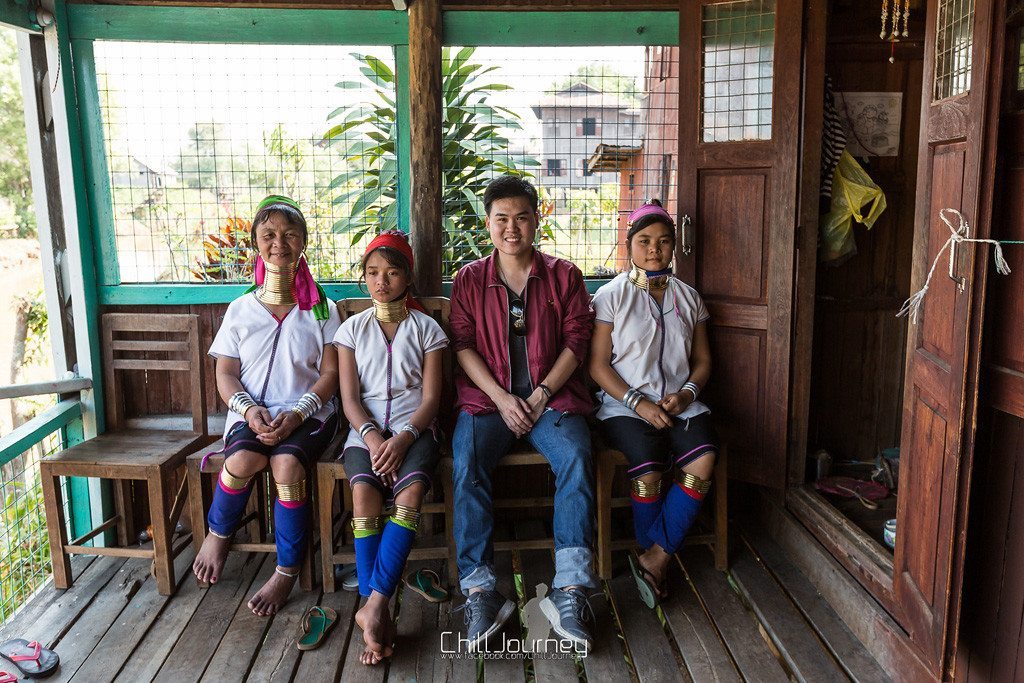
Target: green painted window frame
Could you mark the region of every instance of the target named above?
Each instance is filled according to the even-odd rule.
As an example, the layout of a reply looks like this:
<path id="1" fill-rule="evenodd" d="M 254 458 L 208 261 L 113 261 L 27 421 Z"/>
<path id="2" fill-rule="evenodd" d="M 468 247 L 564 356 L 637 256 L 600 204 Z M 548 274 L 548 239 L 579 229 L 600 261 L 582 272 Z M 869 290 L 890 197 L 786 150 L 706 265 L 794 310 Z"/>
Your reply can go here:
<path id="1" fill-rule="evenodd" d="M 247 286 L 238 284 L 138 283 L 122 284 L 120 280 L 110 187 L 93 46 L 95 40 L 116 40 L 150 42 L 202 42 L 260 44 L 331 45 L 359 44 L 391 47 L 394 51 L 398 110 L 399 204 L 400 225 L 409 226 L 410 208 L 411 166 L 409 155 L 408 14 L 391 10 L 334 10 L 86 5 L 67 5 L 72 61 L 81 127 L 90 226 L 94 250 L 98 295 L 100 305 L 168 305 L 226 303 L 238 297 Z M 361 295 L 355 281 L 324 284 L 328 295 L 337 298 Z"/>
<path id="2" fill-rule="evenodd" d="M 261 44 L 354 44 L 392 46 L 395 55 L 399 146 L 400 222 L 407 227 L 410 223 L 411 166 L 409 157 L 408 14 L 391 10 L 346 10 L 133 6 L 67 4 L 68 31 L 81 127 L 89 218 L 95 253 L 99 305 L 171 305 L 228 303 L 242 293 L 246 285 L 192 284 L 120 284 L 109 180 L 93 50 L 95 40 L 206 42 Z M 442 42 L 447 45 L 547 47 L 601 45 L 679 45 L 677 11 L 537 12 L 452 11 L 444 12 Z M 367 295 L 353 282 L 325 283 L 327 294 L 335 299 Z M 608 279 L 587 278 L 588 290 L 593 291 Z M 444 292 L 450 292 L 450 282 L 444 283 Z"/>

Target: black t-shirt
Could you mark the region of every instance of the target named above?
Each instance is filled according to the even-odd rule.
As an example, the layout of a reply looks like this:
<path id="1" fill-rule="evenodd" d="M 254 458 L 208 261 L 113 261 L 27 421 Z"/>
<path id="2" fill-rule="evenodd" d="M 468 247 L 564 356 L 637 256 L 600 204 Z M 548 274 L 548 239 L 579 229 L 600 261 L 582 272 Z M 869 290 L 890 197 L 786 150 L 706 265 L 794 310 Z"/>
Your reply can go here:
<path id="1" fill-rule="evenodd" d="M 505 287 L 509 306 L 508 333 L 508 342 L 511 371 L 511 393 L 525 400 L 533 392 L 533 388 L 528 365 L 525 322 L 526 318 L 526 302 L 524 298 L 514 292 L 506 283 Z M 516 334 L 517 322 L 522 334 Z"/>

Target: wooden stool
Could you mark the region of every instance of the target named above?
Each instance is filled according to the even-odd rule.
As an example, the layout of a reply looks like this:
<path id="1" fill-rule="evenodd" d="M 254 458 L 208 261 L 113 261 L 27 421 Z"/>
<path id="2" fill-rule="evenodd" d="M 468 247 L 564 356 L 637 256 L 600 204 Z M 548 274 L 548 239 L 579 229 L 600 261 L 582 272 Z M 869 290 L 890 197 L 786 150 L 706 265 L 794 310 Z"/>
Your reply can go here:
<path id="1" fill-rule="evenodd" d="M 180 488 L 174 503 L 170 503 L 175 479 L 188 453 L 210 442 L 206 421 L 207 416 L 203 393 L 204 366 L 199 346 L 198 316 L 190 314 L 139 315 L 135 314 L 104 314 L 101 320 L 106 412 L 108 432 L 40 460 L 41 485 L 44 498 L 55 586 L 64 589 L 72 585 L 70 554 L 80 554 L 151 558 L 159 594 L 170 595 L 175 591 L 173 560 L 188 544 L 172 547 L 173 535 L 184 504 L 184 487 Z M 123 370 L 180 371 L 189 373 L 193 431 L 138 429 L 125 429 L 121 379 Z M 90 531 L 69 542 L 59 478 L 69 476 L 92 477 L 113 480 L 115 515 Z M 132 479 L 146 482 L 153 537 L 153 548 L 127 547 L 135 542 L 131 485 Z M 118 547 L 91 547 L 82 545 L 103 532 L 116 527 Z M 184 359 L 155 359 L 147 357 L 157 353 L 176 354 Z M 125 334 L 136 337 L 145 332 L 147 337 L 162 336 L 158 339 L 121 338 Z"/>
<path id="2" fill-rule="evenodd" d="M 340 563 L 351 563 L 355 561 L 354 545 L 348 550 L 336 550 L 336 539 L 340 536 L 344 545 L 350 540 L 350 533 L 345 524 L 351 520 L 353 508 L 352 493 L 341 459 L 323 459 L 317 463 L 318 511 L 323 585 L 324 593 L 334 592 L 336 588 L 334 578 L 334 565 Z M 446 514 L 446 529 L 450 528 L 450 515 L 451 457 L 442 457 L 437 467 L 436 478 L 447 484 L 445 489 L 445 502 L 424 501 L 420 509 L 421 514 Z M 450 541 L 448 545 L 432 546 L 413 545 L 408 560 L 441 559 L 449 558 L 449 545 L 454 546 Z M 342 500 L 340 520 L 341 528 L 335 533 L 334 495 L 340 482 L 342 490 Z M 431 526 L 424 524 L 420 529 L 429 530 Z"/>
<path id="3" fill-rule="evenodd" d="M 612 578 L 612 550 L 634 548 L 637 541 L 631 536 L 627 539 L 613 540 L 611 530 L 611 508 L 629 508 L 631 504 L 629 496 L 612 498 L 612 487 L 616 468 L 628 464 L 624 454 L 616 450 L 601 448 L 595 450 L 595 488 L 597 515 L 598 572 L 601 578 L 607 580 Z M 686 535 L 684 545 L 705 544 L 711 547 L 714 553 L 716 568 L 724 572 L 728 566 L 727 471 L 727 447 L 724 440 L 717 453 L 713 477 L 714 484 L 711 493 L 714 499 L 714 528 L 712 533 Z"/>
<path id="4" fill-rule="evenodd" d="M 193 531 L 193 543 L 197 554 L 208 531 L 207 516 L 212 499 L 212 492 L 224 464 L 225 456 L 218 452 L 224 449 L 224 441 L 219 441 L 214 445 L 191 454 L 186 458 L 186 469 L 189 491 L 190 518 Z M 277 553 L 272 531 L 268 529 L 268 521 L 277 492 L 269 464 L 252 482 L 253 490 L 248 501 L 246 511 L 238 527 L 248 526 L 249 542 L 232 541 L 229 551 Z M 299 574 L 299 585 L 303 590 L 311 591 L 314 583 L 312 558 L 315 551 L 316 530 L 312 527 L 307 534 L 306 550 Z M 316 524 L 316 509 L 315 492 L 317 488 L 317 464 L 313 463 L 309 469 L 310 480 L 307 489 L 309 493 L 310 517 L 312 524 Z M 329 455 L 336 451 L 340 442 L 337 435 L 324 452 Z M 203 458 L 210 454 L 204 468 Z M 202 587 L 209 587 L 203 582 L 198 582 Z"/>

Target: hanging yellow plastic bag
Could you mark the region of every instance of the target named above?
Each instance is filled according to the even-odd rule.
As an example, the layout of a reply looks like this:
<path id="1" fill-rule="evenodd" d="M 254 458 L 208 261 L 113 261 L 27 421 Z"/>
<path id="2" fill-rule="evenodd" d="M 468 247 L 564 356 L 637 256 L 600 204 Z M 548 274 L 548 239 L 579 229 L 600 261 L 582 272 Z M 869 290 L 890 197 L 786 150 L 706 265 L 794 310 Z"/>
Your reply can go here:
<path id="1" fill-rule="evenodd" d="M 821 235 L 820 260 L 825 261 L 844 260 L 857 252 L 852 227 L 853 219 L 870 229 L 887 206 L 884 193 L 848 151 L 844 150 L 834 172 L 830 212 L 822 218 L 820 229 Z M 870 203 L 866 215 L 861 211 Z"/>

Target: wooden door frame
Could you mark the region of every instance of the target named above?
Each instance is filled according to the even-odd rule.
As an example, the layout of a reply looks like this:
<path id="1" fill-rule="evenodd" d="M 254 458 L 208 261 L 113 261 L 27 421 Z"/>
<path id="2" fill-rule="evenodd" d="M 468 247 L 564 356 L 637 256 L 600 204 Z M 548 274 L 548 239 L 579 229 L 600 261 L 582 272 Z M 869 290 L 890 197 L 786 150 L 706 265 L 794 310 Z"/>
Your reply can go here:
<path id="1" fill-rule="evenodd" d="M 818 2 L 806 0 L 805 13 L 808 29 L 804 43 L 803 123 L 801 129 L 800 227 L 798 231 L 797 286 L 794 295 L 793 353 L 791 407 L 793 431 L 790 439 L 788 508 L 844 568 L 899 622 L 903 617 L 895 597 L 892 563 L 882 560 L 862 543 L 863 532 L 844 522 L 826 501 L 799 486 L 803 483 L 807 440 L 813 312 L 817 215 L 817 187 L 815 165 L 820 157 L 820 140 L 808 140 L 806 130 L 820 115 L 824 49 L 824 18 L 817 16 Z M 975 21 L 974 43 L 988 46 L 989 57 L 972 79 L 972 92 L 984 98 L 984 146 L 977 190 L 977 216 L 971 229 L 974 236 L 990 235 L 998 138 L 999 100 L 1002 88 L 1006 10 L 1005 0 L 994 0 L 989 22 Z M 966 334 L 965 383 L 959 468 L 956 472 L 957 504 L 953 511 L 952 529 L 966 529 L 976 432 L 984 305 L 973 304 L 984 299 L 987 283 L 989 248 L 975 248 L 971 257 L 974 269 L 969 289 L 971 307 Z M 953 676 L 964 568 L 962 560 L 966 535 L 953 533 L 951 592 L 946 614 L 948 634 L 940 654 L 943 677 Z M 891 646 L 914 658 L 914 664 L 924 666 L 929 656 L 907 636 L 891 640 Z M 922 83 L 922 111 L 926 113 L 932 104 L 932 81 L 926 77 Z M 814 31 L 815 25 L 822 25 L 820 37 Z M 915 284 L 924 279 L 916 273 Z"/>

